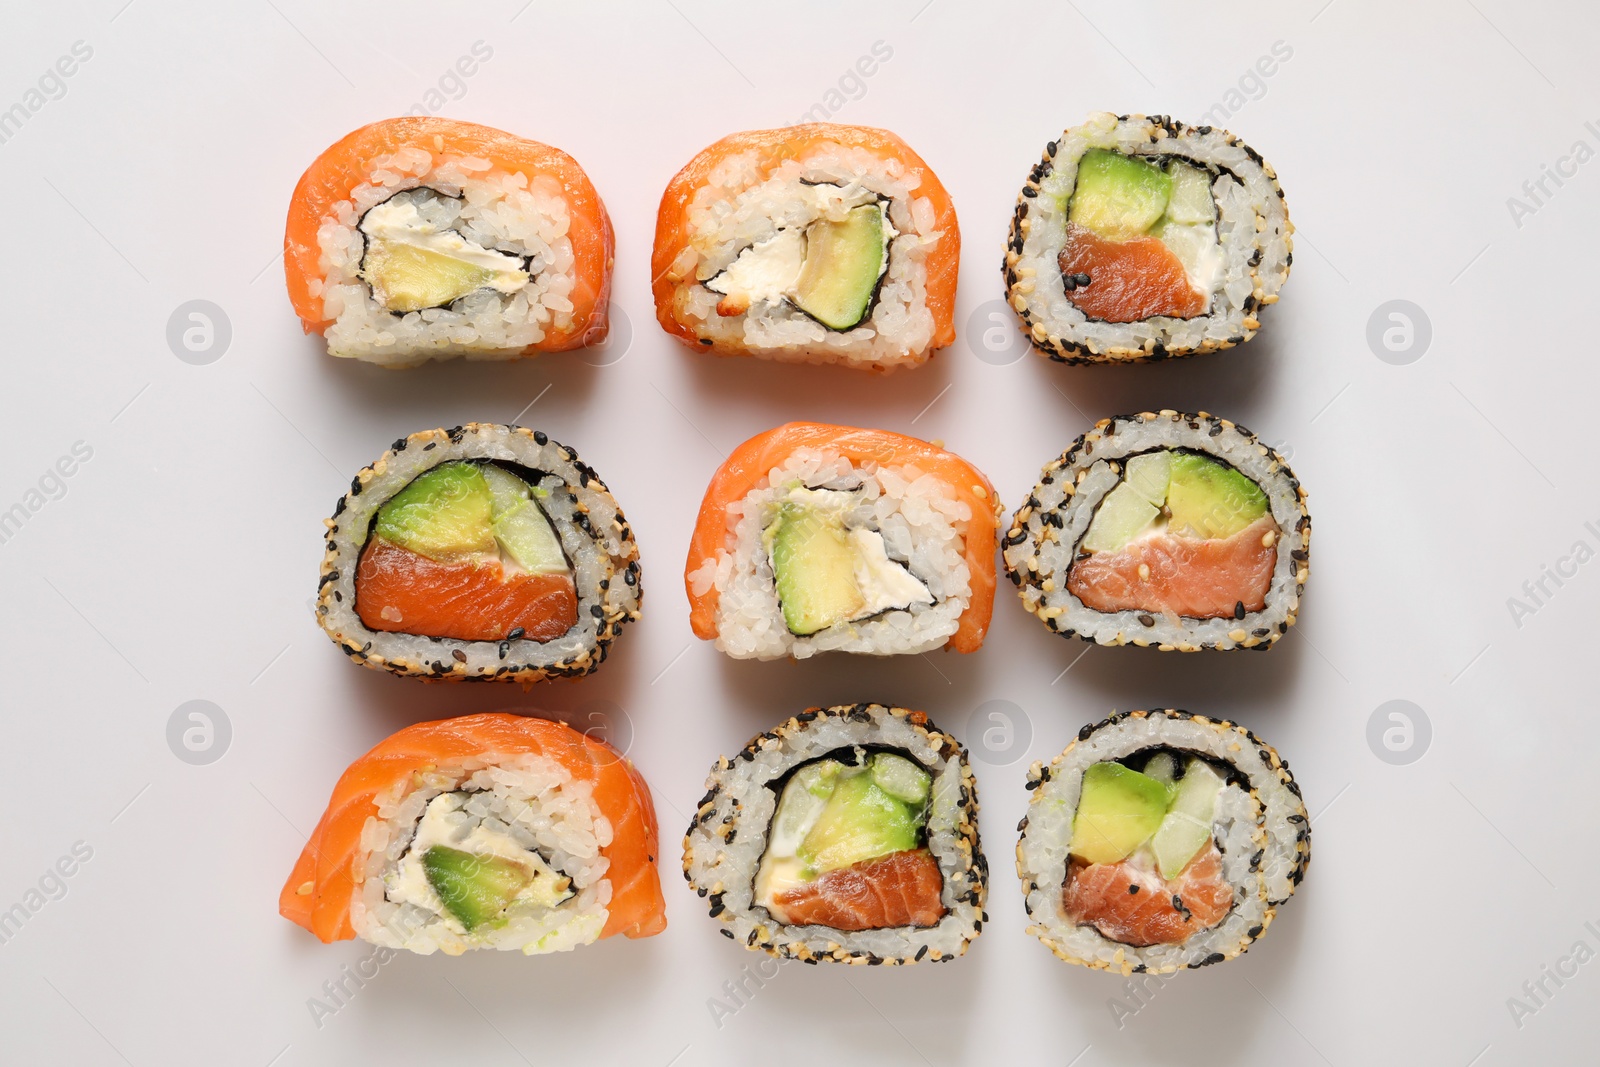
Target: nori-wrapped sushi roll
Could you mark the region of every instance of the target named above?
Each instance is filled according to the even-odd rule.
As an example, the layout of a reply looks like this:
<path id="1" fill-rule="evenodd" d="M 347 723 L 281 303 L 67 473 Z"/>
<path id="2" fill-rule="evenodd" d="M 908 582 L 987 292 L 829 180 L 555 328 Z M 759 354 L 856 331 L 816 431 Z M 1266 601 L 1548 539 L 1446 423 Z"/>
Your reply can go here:
<path id="1" fill-rule="evenodd" d="M 1116 116 L 1101 112 L 1052 143 L 1028 177 L 1015 210 L 1003 268 L 1008 297 L 1035 347 L 1053 359 L 1070 363 L 1147 361 L 1229 348 L 1256 335 L 1261 308 L 1277 301 L 1292 262 L 1291 223 L 1275 173 L 1259 154 L 1230 133 L 1207 126 L 1192 127 L 1162 116 Z"/>
<path id="2" fill-rule="evenodd" d="M 1201 412 L 1194 415 L 1165 410 L 1103 420 L 1045 468 L 1040 481 L 1017 512 L 1002 546 L 1006 567 L 1026 606 L 1054 632 L 1108 645 L 1132 644 L 1181 651 L 1270 647 L 1294 624 L 1309 571 L 1310 518 L 1303 489 L 1283 458 L 1240 425 Z"/>
<path id="3" fill-rule="evenodd" d="M 316 605 L 319 623 L 340 648 L 362 665 L 430 679 L 534 682 L 545 677 L 578 677 L 596 669 L 624 624 L 638 617 L 641 594 L 638 553 L 630 527 L 604 483 L 573 451 L 538 432 L 515 426 L 472 424 L 411 434 L 359 474 L 327 523 L 326 548 Z"/>
<path id="4" fill-rule="evenodd" d="M 1310 826 L 1297 783 L 1276 752 L 1243 727 L 1177 710 L 1123 712 L 1089 727 L 1048 766 L 1035 764 L 1028 775 L 1029 809 L 1020 826 L 1017 863 L 1033 933 L 1060 958 L 1092 968 L 1158 974 L 1222 962 L 1248 950 L 1301 882 L 1310 858 Z"/>
<path id="5" fill-rule="evenodd" d="M 705 899 L 723 934 L 755 950 L 812 963 L 904 964 L 955 959 L 982 930 L 988 869 L 978 844 L 976 784 L 962 746 L 936 729 L 923 713 L 871 703 L 810 709 L 754 739 L 735 757 L 718 759 L 684 841 L 684 874 L 692 889 Z"/>

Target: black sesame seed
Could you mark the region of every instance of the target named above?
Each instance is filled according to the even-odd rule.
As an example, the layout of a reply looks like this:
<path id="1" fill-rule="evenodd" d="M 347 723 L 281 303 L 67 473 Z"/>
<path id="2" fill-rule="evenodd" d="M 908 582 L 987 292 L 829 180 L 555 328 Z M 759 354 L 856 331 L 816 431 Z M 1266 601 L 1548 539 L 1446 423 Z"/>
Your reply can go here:
<path id="1" fill-rule="evenodd" d="M 1245 618 L 1246 612 L 1245 607 L 1242 601 L 1236 601 L 1234 612 L 1234 619 L 1241 620 Z"/>
<path id="2" fill-rule="evenodd" d="M 458 662 L 463 663 L 467 662 L 467 657 L 464 651 L 460 649 L 456 649 L 452 651 L 452 657 Z"/>
<path id="3" fill-rule="evenodd" d="M 1136 895 L 1140 890 L 1140 886 L 1136 884 L 1130 884 L 1128 891 L 1129 895 Z"/>
<path id="4" fill-rule="evenodd" d="M 1148 614 L 1142 614 L 1137 617 L 1142 626 L 1151 627 L 1154 625 L 1154 617 Z"/>

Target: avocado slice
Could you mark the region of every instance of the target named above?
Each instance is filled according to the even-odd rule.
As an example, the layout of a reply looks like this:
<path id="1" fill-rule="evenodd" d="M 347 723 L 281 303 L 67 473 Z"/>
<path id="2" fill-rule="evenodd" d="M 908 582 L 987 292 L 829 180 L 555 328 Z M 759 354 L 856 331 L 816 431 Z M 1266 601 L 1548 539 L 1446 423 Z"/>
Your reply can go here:
<path id="1" fill-rule="evenodd" d="M 448 911 L 470 932 L 479 926 L 497 920 L 514 899 L 534 879 L 525 867 L 511 860 L 492 855 L 479 855 L 436 844 L 422 856 L 425 875 Z"/>
<path id="2" fill-rule="evenodd" d="M 923 823 L 922 806 L 909 804 L 890 795 L 879 786 L 871 773 L 857 773 L 840 780 L 795 854 L 806 866 L 808 875 L 820 874 L 884 855 L 916 848 Z"/>
<path id="3" fill-rule="evenodd" d="M 434 468 L 417 477 L 379 509 L 372 532 L 390 542 L 434 560 L 447 560 L 465 555 L 497 552 L 497 544 L 491 525 L 492 497 L 487 483 L 478 465 L 453 461 Z"/>
<path id="4" fill-rule="evenodd" d="M 1176 453 L 1173 458 L 1167 500 L 1171 529 L 1205 539 L 1230 537 L 1267 513 L 1267 498 L 1258 485 L 1234 468 L 1195 453 Z"/>
<path id="5" fill-rule="evenodd" d="M 1088 149 L 1080 160 L 1068 211 L 1069 222 L 1084 227 L 1109 240 L 1124 241 L 1145 235 L 1167 210 L 1173 183 L 1172 178 L 1156 164 L 1106 149 Z"/>
<path id="6" fill-rule="evenodd" d="M 852 208 L 841 222 L 822 218 L 807 226 L 805 259 L 795 285 L 793 301 L 801 310 L 830 329 L 844 332 L 864 321 L 880 280 L 886 268 L 889 231 L 881 204 L 873 203 Z"/>
<path id="7" fill-rule="evenodd" d="M 806 636 L 859 615 L 866 604 L 855 578 L 856 552 L 848 538 L 842 518 L 826 510 L 791 501 L 782 504 L 776 519 L 767 531 L 776 587 L 787 628 L 797 636 Z"/>
<path id="8" fill-rule="evenodd" d="M 922 766 L 910 759 L 893 753 L 876 753 L 870 758 L 869 765 L 874 782 L 885 792 L 896 799 L 912 805 L 921 805 L 927 801 L 931 784 L 931 776 Z"/>
<path id="9" fill-rule="evenodd" d="M 502 272 L 464 261 L 444 253 L 406 242 L 369 239 L 359 274 L 372 289 L 375 297 L 390 311 L 405 313 L 446 305 L 478 289 L 490 286 Z"/>
<path id="10" fill-rule="evenodd" d="M 535 574 L 568 573 L 570 569 L 559 539 L 548 518 L 533 497 L 532 489 L 521 478 L 493 464 L 480 467 L 492 495 L 491 528 L 500 546 L 522 569 Z"/>
<path id="11" fill-rule="evenodd" d="M 1111 864 L 1123 860 L 1148 839 L 1160 826 L 1167 812 L 1167 785 L 1116 762 L 1103 762 L 1089 766 L 1084 776 L 1082 790 L 1072 829 L 1070 854 L 1093 864 Z"/>
<path id="12" fill-rule="evenodd" d="M 1184 777 L 1178 784 L 1172 805 L 1152 839 L 1151 845 L 1161 876 L 1168 880 L 1175 879 L 1212 837 L 1216 800 L 1224 781 L 1201 760 L 1190 760 Z"/>

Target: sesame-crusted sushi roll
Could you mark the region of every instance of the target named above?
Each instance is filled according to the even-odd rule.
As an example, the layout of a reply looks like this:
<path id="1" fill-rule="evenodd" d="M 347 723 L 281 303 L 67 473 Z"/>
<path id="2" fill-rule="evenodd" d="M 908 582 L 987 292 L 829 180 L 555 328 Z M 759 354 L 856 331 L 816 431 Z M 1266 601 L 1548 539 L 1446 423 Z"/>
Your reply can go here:
<path id="1" fill-rule="evenodd" d="M 739 446 L 716 472 L 702 502 L 685 570 L 694 632 L 734 658 L 804 658 L 827 650 L 879 655 L 919 653 L 942 647 L 969 653 L 982 645 L 992 612 L 999 502 L 987 478 L 968 462 L 936 445 L 889 431 L 797 422 L 762 433 Z"/>
<path id="2" fill-rule="evenodd" d="M 322 334 L 330 354 L 398 368 L 451 357 L 506 359 L 597 343 L 606 337 L 613 244 L 611 224 L 600 197 L 577 161 L 560 150 L 487 127 L 438 117 L 404 117 L 377 122 L 356 130 L 329 148 L 310 165 L 293 193 L 286 226 L 284 262 L 290 297 L 307 333 Z"/>
<path id="3" fill-rule="evenodd" d="M 688 345 L 722 355 L 750 355 L 789 362 L 828 363 L 882 370 L 919 365 L 954 340 L 953 313 L 959 261 L 959 234 L 953 202 L 931 169 L 897 136 L 879 128 L 820 123 L 730 135 L 701 152 L 669 183 L 660 205 L 652 263 L 652 286 L 660 325 Z"/>
<path id="4" fill-rule="evenodd" d="M 979 846 L 975 782 L 964 750 L 954 738 L 938 731 L 923 713 L 873 703 L 811 709 L 756 737 L 735 757 L 718 759 L 684 841 L 684 872 L 691 888 L 706 901 L 723 934 L 755 950 L 810 963 L 904 964 L 952 959 L 963 954 L 986 920 L 987 866 Z"/>
<path id="5" fill-rule="evenodd" d="M 1031 797 L 1017 850 L 1017 864 L 1033 933 L 1061 959 L 1098 969 L 1159 974 L 1221 962 L 1243 953 L 1264 931 L 1303 878 L 1311 854 L 1307 812 L 1286 761 L 1244 727 L 1175 710 L 1123 712 L 1080 731 L 1078 738 L 1047 766 L 1035 763 L 1027 779 Z"/>
<path id="6" fill-rule="evenodd" d="M 1024 186 L 1015 211 L 1003 269 L 1009 299 L 1036 348 L 1052 358 L 1066 363 L 1139 362 L 1225 349 L 1251 339 L 1260 328 L 1260 309 L 1277 301 L 1292 264 L 1292 226 L 1275 173 L 1262 157 L 1232 134 L 1207 126 L 1191 127 L 1161 116 L 1099 114 L 1050 143 Z"/>
<path id="7" fill-rule="evenodd" d="M 327 943 L 357 937 L 386 948 L 453 955 L 479 949 L 541 953 L 565 951 L 619 933 L 633 939 L 657 934 L 667 925 L 657 866 L 658 832 L 650 790 L 631 762 L 604 742 L 554 721 L 502 712 L 414 724 L 385 739 L 346 770 L 280 894 L 280 913 Z"/>
<path id="8" fill-rule="evenodd" d="M 624 624 L 639 617 L 641 593 L 638 551 L 629 525 L 603 482 L 573 451 L 538 432 L 515 426 L 472 424 L 411 434 L 358 474 L 328 521 L 316 612 L 321 626 L 344 652 L 362 665 L 427 679 L 524 682 L 584 675 L 598 667 Z"/>
<path id="9" fill-rule="evenodd" d="M 1026 606 L 1054 632 L 1106 645 L 1131 644 L 1183 651 L 1268 648 L 1293 626 L 1308 575 L 1311 526 L 1305 492 L 1284 459 L 1243 427 L 1205 413 L 1186 414 L 1165 410 L 1103 420 L 1045 468 L 1041 480 L 1016 514 L 1002 549 L 1006 567 Z"/>

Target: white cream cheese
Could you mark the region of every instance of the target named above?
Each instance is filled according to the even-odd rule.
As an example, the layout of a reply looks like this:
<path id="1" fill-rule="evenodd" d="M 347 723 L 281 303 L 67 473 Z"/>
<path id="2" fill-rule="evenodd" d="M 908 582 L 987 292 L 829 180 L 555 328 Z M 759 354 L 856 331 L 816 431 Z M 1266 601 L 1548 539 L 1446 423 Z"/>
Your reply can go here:
<path id="1" fill-rule="evenodd" d="M 556 872 L 536 851 L 526 849 L 509 833 L 486 825 L 484 820 L 462 809 L 471 794 L 457 792 L 440 794 L 429 801 L 405 856 L 385 881 L 388 898 L 397 903 L 409 903 L 445 917 L 453 927 L 459 927 L 427 877 L 422 856 L 432 847 L 441 845 L 480 856 L 494 856 L 520 865 L 530 877 L 530 883 L 513 898 L 510 907 L 524 902 L 551 909 L 570 895 L 570 880 Z"/>
<path id="2" fill-rule="evenodd" d="M 752 305 L 762 303 L 774 304 L 796 298 L 796 286 L 803 268 L 807 251 L 806 228 L 817 220 L 843 221 L 850 209 L 878 201 L 877 194 L 859 187 L 849 189 L 830 184 L 802 185 L 795 190 L 798 202 L 772 235 L 742 250 L 729 266 L 703 284 L 710 290 Z M 892 224 L 886 210 L 882 210 L 883 246 L 878 275 L 887 269 L 890 245 L 899 232 Z"/>
<path id="3" fill-rule="evenodd" d="M 452 259 L 479 269 L 489 274 L 484 285 L 506 294 L 514 293 L 527 285 L 530 279 L 520 257 L 482 247 L 469 241 L 454 230 L 440 229 L 421 216 L 414 201 L 406 197 L 395 197 L 369 209 L 358 226 L 369 240 L 389 245 L 407 246 Z"/>

